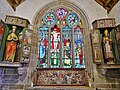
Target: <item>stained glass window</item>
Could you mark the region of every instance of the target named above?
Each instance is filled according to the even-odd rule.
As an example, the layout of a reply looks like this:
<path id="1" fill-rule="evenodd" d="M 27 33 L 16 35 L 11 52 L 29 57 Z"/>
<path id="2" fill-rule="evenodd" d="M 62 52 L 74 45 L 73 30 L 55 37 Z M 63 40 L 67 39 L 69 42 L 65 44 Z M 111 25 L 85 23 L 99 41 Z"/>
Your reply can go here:
<path id="1" fill-rule="evenodd" d="M 61 20 L 66 17 L 68 13 L 66 9 L 62 8 L 59 8 L 56 12 L 56 16 Z"/>
<path id="2" fill-rule="evenodd" d="M 47 56 L 48 52 L 48 32 L 49 28 L 47 27 L 45 26 L 47 25 L 42 25 L 44 26 L 40 27 L 39 33 L 38 46 L 38 64 L 39 62 L 38 66 L 40 67 L 44 67 L 44 69 L 47 65 L 48 54 Z"/>
<path id="3" fill-rule="evenodd" d="M 82 29 L 78 26 L 75 28 L 74 29 L 74 49 L 75 63 L 75 67 L 78 68 L 84 68 L 85 67 L 84 62 L 84 50 L 83 37 L 83 33 Z"/>
<path id="4" fill-rule="evenodd" d="M 45 24 L 50 25 L 50 26 L 54 25 L 56 21 L 56 18 L 54 14 L 55 13 L 49 12 L 47 14 L 46 12 L 46 16 L 45 14 L 43 21 L 44 19 Z"/>
<path id="5" fill-rule="evenodd" d="M 57 68 L 58 66 L 59 68 L 60 62 L 60 29 L 57 25 L 53 25 L 55 26 L 51 28 L 51 38 L 50 42 L 51 40 L 50 44 L 51 42 L 51 46 L 50 53 L 51 53 L 50 57 L 51 67 Z"/>
<path id="6" fill-rule="evenodd" d="M 81 68 L 85 68 L 84 59 L 84 41 L 83 43 L 84 37 L 83 31 L 84 29 L 80 27 L 81 25 L 82 20 L 79 20 L 77 13 L 72 12 L 72 11 L 62 7 L 63 8 L 57 8 L 59 9 L 52 10 L 46 13 L 43 17 L 42 22 L 43 22 L 41 26 L 39 31 L 38 50 L 38 67 L 47 68 Z M 73 65 L 74 64 L 76 65 Z M 74 66 L 76 67 L 73 67 Z"/>
<path id="7" fill-rule="evenodd" d="M 67 20 L 66 20 L 69 25 L 73 26 L 77 25 L 79 20 L 78 21 L 78 16 L 76 14 L 72 13 L 70 13 L 67 18 Z"/>
<path id="8" fill-rule="evenodd" d="M 63 56 L 62 54 L 63 58 L 63 67 L 66 68 L 71 68 L 72 66 L 72 28 L 70 28 L 67 24 L 62 30 L 62 52 Z"/>

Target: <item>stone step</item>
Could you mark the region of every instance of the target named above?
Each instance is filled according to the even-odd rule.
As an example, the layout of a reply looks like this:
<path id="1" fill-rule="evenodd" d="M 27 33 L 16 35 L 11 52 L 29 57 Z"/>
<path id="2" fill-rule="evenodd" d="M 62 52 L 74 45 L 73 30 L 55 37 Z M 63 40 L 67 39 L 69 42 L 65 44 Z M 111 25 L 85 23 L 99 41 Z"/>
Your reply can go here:
<path id="1" fill-rule="evenodd" d="M 99 89 L 95 89 L 98 90 L 120 90 L 120 88 L 97 88 Z"/>
<path id="2" fill-rule="evenodd" d="M 6 85 L 2 87 L 2 90 L 24 90 L 24 85 L 22 84 L 12 84 L 10 85 Z M 1 89 L 0 88 L 0 90 L 1 90 Z"/>
<path id="3" fill-rule="evenodd" d="M 82 86 L 36 86 L 34 87 L 30 87 L 24 90 L 97 90 L 94 88 Z"/>

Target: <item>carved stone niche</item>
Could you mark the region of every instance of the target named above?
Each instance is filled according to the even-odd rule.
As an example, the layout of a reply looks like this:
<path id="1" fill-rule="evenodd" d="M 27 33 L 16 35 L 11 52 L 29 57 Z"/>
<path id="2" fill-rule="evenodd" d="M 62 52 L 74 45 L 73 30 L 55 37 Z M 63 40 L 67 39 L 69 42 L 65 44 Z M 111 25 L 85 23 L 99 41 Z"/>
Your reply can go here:
<path id="1" fill-rule="evenodd" d="M 99 32 L 100 30 L 100 41 L 101 39 L 100 45 L 102 53 L 102 63 L 97 65 L 97 68 L 106 69 L 120 68 L 120 63 L 118 57 L 117 48 L 115 47 L 119 45 L 115 44 L 119 42 L 117 41 L 116 43 L 117 38 L 118 40 L 120 36 L 120 33 L 118 33 L 120 28 L 120 26 L 117 27 L 116 32 L 115 29 L 116 25 L 115 24 L 115 19 L 113 18 L 105 18 L 103 19 L 99 19 L 95 20 L 92 24 L 93 25 L 93 29 L 98 29 Z M 108 42 L 109 41 L 109 45 L 105 42 Z M 107 57 L 107 56 L 109 52 L 109 57 Z M 93 47 L 94 50 L 95 46 L 95 44 Z M 109 46 L 109 51 L 108 49 Z M 105 46 L 106 44 L 106 48 Z"/>
<path id="2" fill-rule="evenodd" d="M 115 23 L 115 19 L 113 18 L 106 18 L 104 19 L 99 19 L 95 20 L 92 24 L 94 29 L 105 28 L 112 28 L 116 26 Z"/>
<path id="3" fill-rule="evenodd" d="M 11 24 L 19 26 L 28 28 L 29 22 L 27 19 L 21 18 L 22 17 L 12 16 L 6 15 L 6 19 L 5 20 L 6 24 Z"/>

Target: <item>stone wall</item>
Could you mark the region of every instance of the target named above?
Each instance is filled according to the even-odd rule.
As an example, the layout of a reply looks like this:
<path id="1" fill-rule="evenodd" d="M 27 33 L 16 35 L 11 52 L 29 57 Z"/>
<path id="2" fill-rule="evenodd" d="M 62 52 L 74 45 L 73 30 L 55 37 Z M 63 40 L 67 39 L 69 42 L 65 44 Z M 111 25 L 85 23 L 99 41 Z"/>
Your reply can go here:
<path id="1" fill-rule="evenodd" d="M 0 20 L 1 18 L 4 22 L 6 15 L 14 15 L 15 13 L 15 12 L 12 8 L 8 3 L 7 0 L 0 0 Z"/>
<path id="2" fill-rule="evenodd" d="M 110 17 L 115 18 L 116 22 L 116 25 L 120 24 L 120 0 L 113 8 L 108 15 Z"/>
<path id="3" fill-rule="evenodd" d="M 2 89 L 9 90 L 17 89 L 21 89 L 25 88 L 26 85 L 29 85 L 29 77 L 28 79 L 29 74 L 28 76 L 29 72 L 28 74 L 29 70 L 28 72 L 28 66 L 27 68 L 25 64 L 25 66 L 15 67 L 11 66 L 11 68 L 9 65 L 3 64 L 7 66 L 3 67 L 1 65 L 0 70 L 0 90 Z"/>
<path id="4" fill-rule="evenodd" d="M 39 10 L 40 9 L 46 5 L 51 2 L 55 1 L 57 0 L 34 0 L 34 3 L 33 0 L 27 0 L 19 6 L 17 7 L 15 15 L 20 16 L 24 18 L 30 19 L 28 20 L 32 23 L 34 17 Z M 69 1 L 75 4 L 81 8 L 86 14 L 87 15 L 88 15 L 89 20 L 90 24 L 96 19 L 100 18 L 104 18 L 107 17 L 107 13 L 105 9 L 103 8 L 93 0 L 66 0 Z"/>
<path id="5" fill-rule="evenodd" d="M 95 65 L 94 64 L 95 69 L 94 67 L 94 75 L 93 84 L 92 82 L 93 87 L 97 89 L 98 90 L 119 90 L 120 86 L 120 69 L 115 68 L 117 69 L 109 68 L 110 69 L 104 68 L 98 68 L 98 64 L 97 66 Z"/>
<path id="6" fill-rule="evenodd" d="M 19 76 L 17 68 L 12 68 L 8 67 L 10 68 L 5 67 L 7 68 L 1 67 L 0 68 L 0 87 L 1 89 L 6 88 L 10 88 L 7 86 L 12 85 L 18 82 L 19 80 Z"/>

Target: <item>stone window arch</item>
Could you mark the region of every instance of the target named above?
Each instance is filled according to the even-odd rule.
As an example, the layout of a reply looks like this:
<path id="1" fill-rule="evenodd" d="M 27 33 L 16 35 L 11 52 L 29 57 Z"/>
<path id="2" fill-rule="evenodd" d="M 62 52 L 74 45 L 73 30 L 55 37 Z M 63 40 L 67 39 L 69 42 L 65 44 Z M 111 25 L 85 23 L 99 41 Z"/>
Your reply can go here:
<path id="1" fill-rule="evenodd" d="M 49 50 L 46 55 L 48 56 L 45 58 L 49 59 L 46 61 L 49 62 L 45 67 L 46 68 L 52 68 L 51 66 L 50 55 L 52 51 L 50 51 L 52 46 L 50 45 L 52 44 L 50 40 L 51 40 L 51 33 L 52 29 L 54 29 L 56 27 L 60 29 L 61 30 L 60 35 L 61 33 L 60 39 L 60 43 L 61 47 L 58 47 L 61 49 L 59 49 L 60 51 L 59 56 L 60 54 L 59 58 L 60 58 L 59 64 L 60 63 L 58 67 L 52 67 L 55 68 L 64 68 L 62 57 L 63 57 L 62 48 L 62 43 L 63 37 L 62 35 L 64 31 L 64 27 L 65 29 L 66 27 L 73 30 L 72 31 L 72 32 L 76 29 L 80 28 L 81 32 L 85 33 L 83 35 L 84 40 L 83 38 L 84 46 L 84 64 L 85 66 L 83 67 L 87 68 L 89 67 L 88 73 L 89 71 L 91 74 L 91 70 L 92 68 L 90 63 L 92 62 L 91 47 L 91 45 L 89 35 L 90 29 L 89 20 L 87 15 L 80 7 L 73 3 L 65 0 L 57 0 L 59 1 L 55 1 L 45 5 L 44 7 L 39 10 L 38 11 L 35 15 L 32 23 L 35 27 L 34 26 L 35 31 L 34 31 L 36 39 L 36 41 L 39 41 L 40 37 L 39 32 L 43 30 L 41 29 L 45 28 L 46 31 L 44 32 L 48 32 L 48 42 L 47 40 L 48 45 L 47 50 Z M 68 21 L 68 19 L 70 15 L 71 14 L 75 14 L 78 18 L 78 22 L 77 24 L 72 26 Z M 51 22 L 51 25 L 48 21 L 48 24 L 45 20 L 45 16 L 47 18 L 46 14 L 47 15 L 48 14 L 52 16 L 52 12 L 56 18 L 53 18 L 57 20 L 55 22 Z M 66 16 L 57 16 L 56 12 L 58 12 L 56 11 L 60 9 L 64 9 L 68 11 L 67 12 Z M 38 45 L 37 43 L 35 47 L 33 47 L 33 48 L 38 59 L 39 58 L 40 60 L 38 53 L 40 53 L 38 49 L 40 42 Z M 76 67 L 75 56 L 76 55 L 73 55 L 72 60 L 72 66 L 68 67 L 69 68 L 73 67 L 74 68 Z M 75 44 L 74 40 L 71 41 L 72 45 L 75 45 Z M 74 53 L 74 47 L 72 46 L 72 53 Z M 74 35 L 72 35 L 71 38 L 72 39 L 76 36 Z M 40 63 L 43 63 L 39 61 L 37 61 Z M 63 23 L 66 23 L 64 26 Z M 60 23 L 59 25 L 57 24 Z M 40 28 L 35 28 L 38 27 Z M 38 66 L 40 67 L 39 64 Z"/>

